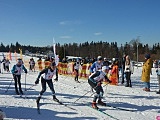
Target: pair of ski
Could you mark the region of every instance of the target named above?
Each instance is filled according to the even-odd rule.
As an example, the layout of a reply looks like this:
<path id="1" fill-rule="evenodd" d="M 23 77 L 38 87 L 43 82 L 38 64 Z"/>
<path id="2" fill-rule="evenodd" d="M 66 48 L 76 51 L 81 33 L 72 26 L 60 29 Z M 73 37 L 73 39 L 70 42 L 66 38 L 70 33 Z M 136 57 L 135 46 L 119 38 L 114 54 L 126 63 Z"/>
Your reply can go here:
<path id="1" fill-rule="evenodd" d="M 120 120 L 119 119 L 109 114 L 98 108 L 98 109 L 93 108 L 91 105 L 91 103 L 88 103 L 87 106 L 105 115 L 106 115 L 111 118 L 116 120 Z M 116 109 L 119 110 L 127 111 L 134 112 L 136 110 L 126 109 L 122 108 L 113 106 L 107 104 L 103 107 L 111 107 Z"/>
<path id="2" fill-rule="evenodd" d="M 66 104 L 65 104 L 62 102 L 58 100 L 59 101 L 55 100 L 57 101 L 53 100 L 54 101 L 58 103 L 60 105 L 62 105 L 72 110 L 77 110 L 71 107 Z M 39 115 L 40 113 L 40 105 L 37 101 L 37 111 Z"/>
<path id="3" fill-rule="evenodd" d="M 88 107 L 101 113 L 108 116 L 109 117 L 116 120 L 120 120 L 119 119 L 105 112 L 98 108 L 98 109 L 93 108 L 91 105 L 88 105 Z"/>
<path id="4" fill-rule="evenodd" d="M 114 108 L 118 110 L 128 111 L 131 112 L 135 112 L 137 110 L 129 109 L 128 109 L 117 107 L 106 104 L 106 107 L 109 107 Z"/>
<path id="5" fill-rule="evenodd" d="M 115 109 L 124 111 L 135 112 L 137 110 L 131 109 L 127 109 L 123 108 L 110 105 L 106 104 L 105 105 L 101 105 L 101 106 L 114 108 Z M 89 104 L 90 105 L 92 103 L 87 103 L 87 106 Z"/>

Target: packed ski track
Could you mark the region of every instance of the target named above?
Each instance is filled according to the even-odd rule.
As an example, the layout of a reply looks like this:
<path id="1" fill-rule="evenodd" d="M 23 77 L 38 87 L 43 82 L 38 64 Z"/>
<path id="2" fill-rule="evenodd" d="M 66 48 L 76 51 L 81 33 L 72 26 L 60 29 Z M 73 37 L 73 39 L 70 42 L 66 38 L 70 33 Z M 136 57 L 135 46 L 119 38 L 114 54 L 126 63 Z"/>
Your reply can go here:
<path id="1" fill-rule="evenodd" d="M 12 120 L 18 119 L 39 120 L 67 120 L 71 119 L 76 120 L 97 120 L 95 119 L 104 120 L 156 120 L 156 116 L 160 116 L 160 95 L 156 94 L 156 92 L 158 89 L 158 83 L 156 73 L 154 68 L 152 69 L 151 82 L 151 91 L 147 92 L 143 91 L 143 84 L 140 79 L 142 67 L 135 68 L 134 72 L 131 76 L 132 84 L 132 88 L 128 87 L 124 87 L 124 85 L 119 84 L 118 86 L 110 85 L 103 85 L 104 92 L 104 96 L 103 101 L 105 101 L 108 106 L 97 106 L 100 108 L 100 112 L 91 108 L 89 103 L 91 103 L 94 94 L 91 89 L 86 79 L 79 78 L 80 83 L 75 82 L 72 76 L 59 75 L 58 82 L 55 81 L 53 82 L 55 91 L 56 91 L 56 97 L 64 104 L 60 104 L 52 100 L 52 96 L 49 87 L 45 92 L 40 101 L 40 115 L 37 111 L 36 99 L 41 89 L 41 84 L 34 85 L 36 79 L 38 75 L 38 72 L 33 72 L 29 71 L 26 76 L 26 84 L 25 81 L 25 73 L 22 74 L 21 83 L 22 81 L 22 88 L 24 92 L 24 96 L 16 95 L 15 93 L 13 77 L 11 73 L 7 73 L 6 71 L 2 71 L 4 74 L 0 73 L 0 109 L 4 111 L 6 115 L 5 120 L 9 119 Z M 10 69 L 16 62 L 13 60 L 10 65 Z M 27 56 L 23 56 L 25 60 L 25 58 L 31 58 Z M 0 56 L 0 60 L 3 58 Z"/>

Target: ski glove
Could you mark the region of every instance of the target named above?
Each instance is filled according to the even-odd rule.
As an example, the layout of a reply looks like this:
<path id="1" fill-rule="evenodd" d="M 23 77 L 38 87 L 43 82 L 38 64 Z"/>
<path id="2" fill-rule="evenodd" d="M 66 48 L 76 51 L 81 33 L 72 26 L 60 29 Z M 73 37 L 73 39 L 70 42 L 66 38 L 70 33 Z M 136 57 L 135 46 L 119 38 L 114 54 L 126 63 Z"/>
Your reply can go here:
<path id="1" fill-rule="evenodd" d="M 35 84 L 39 84 L 39 79 L 37 77 L 37 81 L 36 79 Z"/>

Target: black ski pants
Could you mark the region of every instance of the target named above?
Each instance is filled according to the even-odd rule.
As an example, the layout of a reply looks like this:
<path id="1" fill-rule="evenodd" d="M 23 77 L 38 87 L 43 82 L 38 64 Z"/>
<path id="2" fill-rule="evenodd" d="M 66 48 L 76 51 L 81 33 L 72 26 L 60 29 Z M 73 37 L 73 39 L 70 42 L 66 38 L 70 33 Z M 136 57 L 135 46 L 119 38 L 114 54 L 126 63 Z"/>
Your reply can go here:
<path id="1" fill-rule="evenodd" d="M 22 92 L 21 83 L 20 79 L 21 81 L 21 75 L 13 75 L 15 83 L 15 91 L 18 92 L 18 90 L 17 83 L 19 86 L 19 91 Z"/>
<path id="2" fill-rule="evenodd" d="M 44 95 L 43 94 L 46 90 L 46 83 L 47 83 L 52 93 L 52 95 L 55 95 L 55 91 L 53 85 L 52 79 L 48 80 L 46 80 L 42 77 L 41 76 L 41 81 L 42 89 L 40 93 L 40 95 Z"/>

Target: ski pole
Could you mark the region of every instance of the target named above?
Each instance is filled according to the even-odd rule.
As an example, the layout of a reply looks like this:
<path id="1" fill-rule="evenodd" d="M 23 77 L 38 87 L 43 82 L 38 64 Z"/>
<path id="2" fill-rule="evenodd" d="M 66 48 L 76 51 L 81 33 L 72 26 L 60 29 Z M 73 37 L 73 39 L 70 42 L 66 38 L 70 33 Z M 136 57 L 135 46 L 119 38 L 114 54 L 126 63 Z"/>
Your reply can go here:
<path id="1" fill-rule="evenodd" d="M 13 78 L 10 83 L 8 87 L 5 92 L 6 93 L 7 93 L 9 88 L 10 88 L 10 84 L 11 85 L 14 78 Z"/>
<path id="2" fill-rule="evenodd" d="M 26 73 L 25 75 L 25 92 L 26 90 Z"/>
<path id="3" fill-rule="evenodd" d="M 74 104 L 79 100 L 84 97 L 84 96 L 90 92 L 92 92 L 90 91 L 92 90 L 88 91 L 77 99 L 73 102 L 71 103 Z"/>
<path id="4" fill-rule="evenodd" d="M 97 92 L 93 92 L 89 97 L 90 97 Z M 107 86 L 109 83 L 107 85 L 106 83 L 103 87 Z"/>
<path id="5" fill-rule="evenodd" d="M 74 104 L 75 103 L 82 98 L 87 94 L 93 90 L 89 90 L 91 91 L 88 91 L 76 100 L 73 102 L 71 103 Z M 92 89 L 94 89 L 98 86 L 96 86 Z M 93 94 L 94 94 L 94 93 L 93 92 Z"/>

